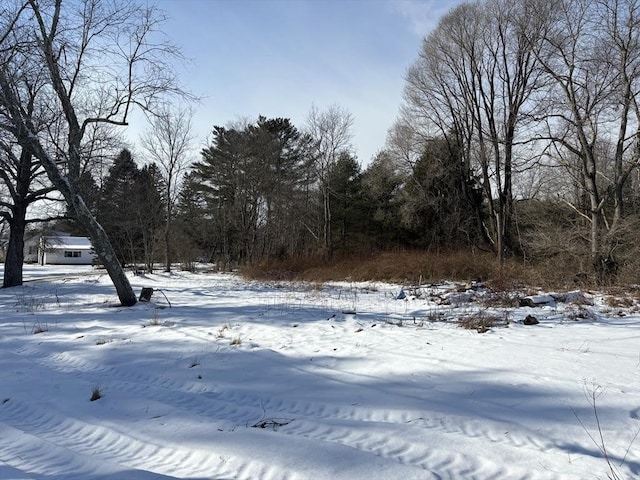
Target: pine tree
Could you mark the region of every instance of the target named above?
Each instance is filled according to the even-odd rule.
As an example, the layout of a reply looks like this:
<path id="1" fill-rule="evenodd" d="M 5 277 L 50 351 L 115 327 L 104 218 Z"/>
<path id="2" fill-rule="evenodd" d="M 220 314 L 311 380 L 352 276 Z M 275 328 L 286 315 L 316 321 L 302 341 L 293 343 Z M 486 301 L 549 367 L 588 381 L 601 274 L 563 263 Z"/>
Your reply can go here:
<path id="1" fill-rule="evenodd" d="M 150 165 L 139 169 L 134 160 L 130 151 L 124 149 L 114 161 L 103 184 L 97 217 L 108 234 L 120 262 L 124 264 L 144 263 L 147 270 L 153 269 L 156 235 L 164 220 L 162 188 L 163 188 L 162 178 L 156 166 Z"/>

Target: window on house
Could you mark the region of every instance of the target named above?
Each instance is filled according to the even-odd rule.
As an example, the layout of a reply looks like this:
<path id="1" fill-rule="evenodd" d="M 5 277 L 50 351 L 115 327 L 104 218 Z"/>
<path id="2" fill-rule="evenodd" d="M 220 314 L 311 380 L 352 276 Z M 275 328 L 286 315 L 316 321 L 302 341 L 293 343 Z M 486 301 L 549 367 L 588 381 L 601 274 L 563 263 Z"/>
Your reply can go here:
<path id="1" fill-rule="evenodd" d="M 64 257 L 67 258 L 77 258 L 81 257 L 81 251 L 64 251 Z"/>

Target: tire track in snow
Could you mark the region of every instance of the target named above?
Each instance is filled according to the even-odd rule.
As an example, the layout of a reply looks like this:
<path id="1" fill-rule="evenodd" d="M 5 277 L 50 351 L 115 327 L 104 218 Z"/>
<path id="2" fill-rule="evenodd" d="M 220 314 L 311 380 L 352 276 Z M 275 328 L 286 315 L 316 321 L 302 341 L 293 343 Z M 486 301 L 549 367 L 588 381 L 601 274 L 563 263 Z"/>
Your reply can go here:
<path id="1" fill-rule="evenodd" d="M 478 461 L 470 456 L 440 450 L 405 439 L 406 427 L 390 431 L 389 426 L 412 423 L 412 429 L 432 430 L 442 434 L 462 434 L 466 437 L 495 443 L 502 448 L 506 445 L 515 448 L 533 448 L 544 450 L 550 448 L 536 438 L 520 435 L 497 435 L 482 424 L 475 426 L 467 419 L 444 419 L 420 417 L 414 420 L 410 419 L 411 412 L 393 415 L 389 413 L 383 415 L 363 408 L 332 408 L 325 405 L 298 401 L 286 401 L 276 398 L 263 398 L 235 392 L 207 392 L 197 391 L 188 382 L 138 373 L 133 373 L 114 366 L 106 366 L 75 357 L 66 352 L 48 354 L 33 348 L 22 348 L 19 353 L 29 355 L 32 361 L 61 373 L 71 374 L 95 381 L 96 374 L 108 376 L 110 388 L 126 394 L 154 400 L 211 420 L 220 425 L 247 425 L 248 419 L 257 418 L 265 412 L 292 417 L 296 420 L 281 431 L 292 436 L 348 446 L 396 462 L 431 470 L 437 465 L 437 470 L 452 478 L 459 478 L 461 469 L 474 464 L 474 469 L 465 471 L 469 477 L 488 478 L 494 474 L 498 479 L 504 472 L 501 466 L 490 466 L 488 461 Z M 385 426 L 384 432 L 373 435 L 361 432 L 363 428 L 377 423 Z M 149 451 L 140 447 L 140 452 L 126 461 L 135 463 L 138 458 L 157 454 L 157 450 Z M 111 450 L 105 450 L 116 458 L 121 453 L 111 440 Z M 75 431 L 73 426 L 67 426 L 67 432 L 73 431 L 78 439 L 85 433 L 82 429 Z M 523 477 L 534 478 L 529 471 Z M 167 458 L 169 452 L 163 452 L 162 457 Z M 538 478 L 555 478 L 547 475 Z M 179 456 L 185 453 L 173 453 Z"/>
<path id="2" fill-rule="evenodd" d="M 267 480 L 294 480 L 298 478 L 291 472 L 283 471 L 282 466 L 273 467 L 266 462 L 234 456 L 231 451 L 223 451 L 218 457 L 209 450 L 160 445 L 149 438 L 135 438 L 129 432 L 123 433 L 110 426 L 91 424 L 59 414 L 52 410 L 42 411 L 41 406 L 11 401 L 2 406 L 3 420 L 2 425 L 3 435 L 0 439 L 0 458 L 11 467 L 30 473 L 46 473 L 60 479 L 86 478 L 107 466 L 116 471 L 127 470 L 127 478 L 160 478 L 164 479 L 193 477 L 204 478 L 230 478 L 245 480 L 259 478 Z M 146 472 L 150 473 L 148 477 L 136 476 Z M 133 477 L 129 470 L 134 470 L 137 474 Z"/>
<path id="3" fill-rule="evenodd" d="M 553 479 L 559 476 L 551 474 L 535 472 L 530 469 L 504 465 L 485 458 L 478 458 L 465 451 L 465 446 L 472 447 L 468 450 L 473 452 L 473 442 L 469 445 L 464 440 L 458 443 L 457 448 L 443 448 L 438 446 L 445 438 L 447 432 L 439 428 L 438 422 L 408 429 L 402 425 L 391 425 L 382 423 L 339 420 L 330 426 L 307 418 L 292 423 L 282 429 L 285 434 L 343 444 L 376 454 L 381 457 L 395 460 L 400 463 L 416 466 L 436 473 L 444 478 L 458 479 L 465 478 Z M 421 430 L 425 428 L 435 429 L 439 435 L 424 435 Z M 505 449 L 504 445 L 497 443 L 496 448 Z"/>
<path id="4" fill-rule="evenodd" d="M 32 475 L 44 475 L 47 479 L 82 480 L 89 478 L 122 478 L 122 472 L 126 470 L 127 479 L 144 480 L 179 480 L 175 477 L 171 477 L 146 470 L 136 470 L 101 459 L 97 462 L 93 455 L 87 455 L 61 446 L 56 442 L 52 442 L 8 425 L 1 422 L 3 435 L 0 436 L 0 461 L 14 469 Z"/>
<path id="5" fill-rule="evenodd" d="M 236 457 L 228 451 L 212 464 L 210 451 L 195 450 L 190 448 L 172 448 L 157 444 L 153 438 L 142 436 L 134 438 L 126 427 L 122 432 L 116 427 L 90 424 L 55 412 L 55 405 L 48 404 L 46 408 L 32 403 L 29 399 L 13 399 L 0 406 L 3 421 L 7 426 L 34 437 L 41 438 L 44 443 L 64 446 L 70 463 L 73 455 L 81 459 L 85 456 L 97 456 L 108 462 L 122 464 L 141 471 L 150 466 L 156 471 L 178 476 L 198 476 L 214 478 L 293 480 L 297 478 L 292 472 L 270 466 L 268 462 L 262 462 Z M 214 420 L 210 430 L 217 433 L 219 425 L 214 422 L 222 417 L 222 423 L 239 422 L 248 418 L 260 418 L 255 409 L 217 402 L 212 405 L 210 395 L 203 401 L 192 394 L 171 390 L 181 386 L 179 382 L 120 371 L 114 367 L 99 366 L 63 353 L 34 355 L 35 349 L 20 349 L 21 354 L 30 354 L 33 363 L 63 375 L 71 375 L 75 378 L 94 382 L 97 373 L 110 376 L 111 390 L 138 398 L 155 400 L 168 406 L 172 412 L 177 409 Z M 25 452 L 6 451 L 0 443 L 0 458 L 12 458 L 16 455 L 24 456 Z M 183 470 L 178 465 L 188 465 Z M 201 466 L 194 469 L 193 465 Z"/>

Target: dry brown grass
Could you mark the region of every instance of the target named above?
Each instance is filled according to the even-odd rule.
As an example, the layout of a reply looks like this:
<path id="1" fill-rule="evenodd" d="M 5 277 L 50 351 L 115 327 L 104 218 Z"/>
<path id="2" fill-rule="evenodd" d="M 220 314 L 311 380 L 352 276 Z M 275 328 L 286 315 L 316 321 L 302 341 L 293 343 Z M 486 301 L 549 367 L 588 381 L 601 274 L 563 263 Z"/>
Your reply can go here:
<path id="1" fill-rule="evenodd" d="M 640 281 L 640 259 L 637 255 L 631 258 L 625 258 L 621 263 L 618 276 L 618 283 L 628 285 L 635 285 L 640 297 Z"/>
<path id="2" fill-rule="evenodd" d="M 606 295 L 603 302 L 609 307 L 614 308 L 624 308 L 628 309 L 633 307 L 636 303 L 640 302 L 640 290 L 632 288 L 631 289 L 618 287 L 613 287 L 606 290 Z"/>
<path id="3" fill-rule="evenodd" d="M 276 261 L 242 268 L 240 273 L 249 278 L 263 280 L 288 281 L 299 280 L 311 282 L 342 281 L 382 281 L 411 285 L 439 282 L 445 280 L 467 282 L 476 280 L 485 282 L 495 292 L 510 292 L 531 287 L 546 289 L 562 289 L 593 288 L 597 287 L 594 275 L 588 273 L 590 265 L 588 259 L 563 258 L 559 257 L 532 264 L 519 259 L 512 259 L 500 265 L 493 254 L 481 252 L 457 251 L 440 253 L 413 251 L 399 251 L 360 256 L 341 257 L 328 262 L 321 258 L 310 257 Z M 624 265 L 625 275 L 618 278 L 619 283 L 625 285 L 633 284 L 634 276 L 626 273 L 632 269 Z"/>
<path id="4" fill-rule="evenodd" d="M 269 262 L 262 265 L 242 268 L 243 275 L 256 279 L 271 280 L 290 280 L 321 281 L 337 280 L 360 281 L 383 281 L 416 284 L 422 282 L 432 282 L 446 280 L 485 280 L 493 276 L 498 268 L 493 256 L 485 253 L 471 254 L 464 252 L 437 254 L 426 252 L 405 251 L 394 253 L 384 253 L 368 256 L 356 256 L 337 258 L 330 262 L 317 258 L 308 258 Z"/>
<path id="5" fill-rule="evenodd" d="M 482 252 L 476 253 L 461 251 L 442 253 L 411 251 L 377 253 L 369 256 L 356 256 L 337 258 L 329 262 L 323 259 L 311 257 L 280 261 L 274 261 L 259 265 L 247 266 L 241 269 L 241 273 L 247 277 L 262 280 L 300 280 L 314 282 L 337 281 L 382 281 L 408 284 L 431 283 L 445 280 L 458 281 L 489 281 L 500 290 L 506 290 L 525 281 L 527 269 L 516 262 L 510 262 L 501 266 L 492 254 Z"/>
<path id="6" fill-rule="evenodd" d="M 463 328 L 469 330 L 475 330 L 479 333 L 485 333 L 492 328 L 499 327 L 509 327 L 509 320 L 506 314 L 502 316 L 495 314 L 491 314 L 481 311 L 470 315 L 459 318 L 457 323 Z"/>

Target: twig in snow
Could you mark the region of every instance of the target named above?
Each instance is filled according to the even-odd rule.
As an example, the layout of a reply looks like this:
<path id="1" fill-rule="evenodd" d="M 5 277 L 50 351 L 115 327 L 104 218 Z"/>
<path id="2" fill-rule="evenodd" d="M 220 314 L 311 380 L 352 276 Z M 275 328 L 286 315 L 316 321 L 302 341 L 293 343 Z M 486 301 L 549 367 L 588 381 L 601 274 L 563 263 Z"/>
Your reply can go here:
<path id="1" fill-rule="evenodd" d="M 601 453 L 607 464 L 609 471 L 606 476 L 611 480 L 622 480 L 623 477 L 612 461 L 607 450 L 598 413 L 597 400 L 604 391 L 602 386 L 593 384 L 591 388 L 588 388 L 585 381 L 584 391 L 585 389 L 585 396 L 592 408 L 594 417 L 596 422 L 597 438 L 591 433 L 582 420 L 575 409 L 572 409 L 574 415 L 591 440 Z M 638 436 L 639 430 L 634 436 L 627 450 L 627 454 Z M 626 453 L 619 466 L 623 465 L 627 455 Z"/>
<path id="2" fill-rule="evenodd" d="M 285 426 L 292 422 L 294 419 L 282 418 L 266 418 L 266 411 L 263 403 L 261 399 L 261 405 L 263 412 L 262 417 L 258 421 L 251 425 L 246 425 L 252 428 L 260 428 L 264 429 L 269 428 L 273 429 L 275 431 L 280 427 Z"/>

